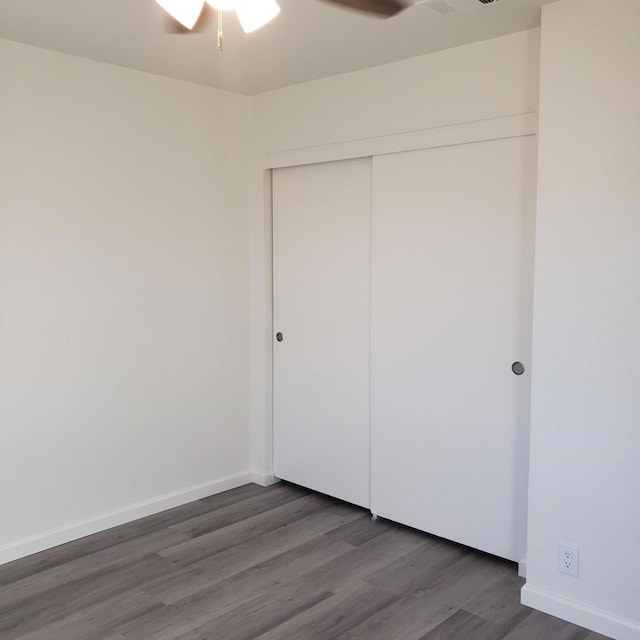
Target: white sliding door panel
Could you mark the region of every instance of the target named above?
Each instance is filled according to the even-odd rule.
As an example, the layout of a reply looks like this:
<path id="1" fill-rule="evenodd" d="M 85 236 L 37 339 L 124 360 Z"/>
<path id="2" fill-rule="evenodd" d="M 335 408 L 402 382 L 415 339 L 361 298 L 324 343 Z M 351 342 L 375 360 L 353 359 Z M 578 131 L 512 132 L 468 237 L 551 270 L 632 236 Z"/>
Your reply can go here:
<path id="1" fill-rule="evenodd" d="M 523 559 L 526 500 L 533 230 L 535 203 L 535 137 L 522 137 L 380 156 L 373 160 L 372 243 L 372 511 L 380 515 L 506 558 Z M 516 360 L 525 364 L 526 373 L 518 377 L 510 369 Z"/>
<path id="2" fill-rule="evenodd" d="M 369 506 L 369 456 L 370 266 L 371 160 L 367 158 L 273 170 L 274 330 L 282 334 L 283 342 L 274 341 L 274 469 L 276 476 L 362 506 Z"/>

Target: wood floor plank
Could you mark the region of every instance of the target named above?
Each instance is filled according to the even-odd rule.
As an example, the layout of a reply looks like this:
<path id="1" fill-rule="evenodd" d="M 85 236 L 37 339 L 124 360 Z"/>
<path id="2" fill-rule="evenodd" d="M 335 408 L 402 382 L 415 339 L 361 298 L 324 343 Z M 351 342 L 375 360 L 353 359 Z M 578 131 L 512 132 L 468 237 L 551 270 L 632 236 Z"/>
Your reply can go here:
<path id="1" fill-rule="evenodd" d="M 132 590 L 121 592 L 106 600 L 102 600 L 84 609 L 82 613 L 88 621 L 101 630 L 112 629 L 148 613 L 163 608 L 162 604 L 137 587 Z"/>
<path id="2" fill-rule="evenodd" d="M 498 640 L 502 634 L 500 630 L 496 625 L 481 617 L 462 610 L 457 610 L 453 615 L 420 638 L 420 640 L 458 640 L 466 638 L 473 638 L 473 640 Z"/>
<path id="3" fill-rule="evenodd" d="M 189 633 L 179 636 L 179 640 L 216 640 L 220 638 L 227 640 L 252 640 L 261 636 L 291 618 L 295 617 L 327 599 L 332 595 L 328 592 L 311 588 L 293 589 L 290 584 L 271 591 L 196 629 Z"/>
<path id="4" fill-rule="evenodd" d="M 0 585 L 11 583 L 28 576 L 113 546 L 158 530 L 172 524 L 186 523 L 193 518 L 244 500 L 276 491 L 281 491 L 285 485 L 277 484 L 267 488 L 251 483 L 207 498 L 189 503 L 88 536 L 83 538 L 0 566 Z M 307 495 L 294 486 L 293 491 L 296 495 Z"/>
<path id="5" fill-rule="evenodd" d="M 381 534 L 375 538 L 357 547 L 346 555 L 317 568 L 313 568 L 300 575 L 299 581 L 317 586 L 321 586 L 334 592 L 348 587 L 350 583 L 355 581 L 359 582 L 375 571 L 421 546 L 424 542 L 421 535 L 409 530 L 399 527 Z"/>
<path id="6" fill-rule="evenodd" d="M 365 581 L 389 587 L 396 592 L 405 594 L 398 601 L 351 631 L 345 638 L 349 640 L 363 639 L 382 640 L 392 636 L 395 629 L 402 629 L 402 640 L 416 640 L 451 616 L 462 604 L 481 592 L 503 576 L 503 571 L 508 571 L 510 565 L 498 560 L 496 569 L 496 559 L 479 553 L 471 552 L 453 565 L 425 571 L 422 575 L 409 572 L 407 581 L 401 580 L 403 570 L 413 565 L 411 561 L 419 560 L 419 555 L 414 552 L 390 564 Z M 515 567 L 511 567 L 511 573 L 515 574 Z M 427 544 L 433 550 L 432 541 Z M 413 591 L 408 591 L 409 586 L 413 587 Z M 530 611 L 523 607 L 526 613 Z"/>
<path id="7" fill-rule="evenodd" d="M 324 508 L 332 506 L 336 503 L 317 494 L 309 494 L 266 511 L 246 518 L 206 534 L 194 538 L 190 538 L 183 542 L 159 551 L 159 555 L 168 559 L 182 567 L 186 567 L 230 548 L 257 537 L 262 536 L 280 528 L 291 524 Z"/>
<path id="8" fill-rule="evenodd" d="M 449 604 L 441 598 L 435 598 L 430 594 L 417 591 L 400 597 L 391 604 L 375 613 L 356 626 L 337 638 L 337 640 L 388 640 L 392 638 L 400 638 L 404 640 L 419 640 L 423 635 L 443 622 L 458 610 L 456 606 Z"/>
<path id="9" fill-rule="evenodd" d="M 471 551 L 465 547 L 448 543 L 438 538 L 424 536 L 422 545 L 399 559 L 387 564 L 376 572 L 367 577 L 367 581 L 399 595 L 411 592 L 424 585 L 425 579 L 437 575 L 460 560 L 470 555 Z"/>
<path id="10" fill-rule="evenodd" d="M 297 587 L 296 577 L 305 570 L 322 565 L 336 558 L 343 557 L 354 548 L 343 541 L 332 540 L 320 535 L 320 537 L 266 561 L 252 566 L 246 570 L 189 595 L 190 589 L 162 593 L 162 598 L 167 604 L 181 606 L 192 609 L 199 604 L 209 613 L 217 615 L 224 613 L 236 606 L 245 602 L 270 589 L 290 583 Z"/>
<path id="11" fill-rule="evenodd" d="M 262 640 L 333 640 L 376 612 L 392 603 L 398 597 L 373 585 L 353 582 L 349 590 L 336 594 L 304 612 L 300 613 L 286 622 L 268 632 L 256 637 Z"/>
<path id="12" fill-rule="evenodd" d="M 209 504 L 213 508 L 218 509 L 258 495 L 266 495 L 272 492 L 277 492 L 281 491 L 283 487 L 287 486 L 287 483 L 277 483 L 268 487 L 264 487 L 253 483 L 249 483 L 233 489 L 207 497 L 201 499 L 202 501 Z"/>
<path id="13" fill-rule="evenodd" d="M 136 561 L 85 576 L 77 580 L 65 583 L 59 588 L 40 593 L 30 598 L 22 599 L 12 607 L 4 611 L 0 617 L 0 639 L 5 640 L 12 640 L 88 608 L 93 605 L 105 601 L 119 593 L 133 589 L 142 583 L 164 574 L 171 570 L 170 563 L 154 554 L 150 554 Z"/>
<path id="14" fill-rule="evenodd" d="M 269 591 L 221 615 L 217 615 L 203 607 L 203 602 L 195 603 L 185 611 L 186 615 L 145 616 L 116 629 L 126 640 L 202 640 L 224 638 L 224 640 L 248 640 L 297 614 L 330 597 L 331 593 L 324 590 L 309 587 L 305 589 L 293 588 L 288 584 Z M 168 610 L 176 608 L 169 605 Z"/>
<path id="15" fill-rule="evenodd" d="M 220 613 L 224 613 L 236 606 L 250 600 L 267 591 L 289 583 L 294 588 L 319 587 L 320 585 L 299 584 L 296 579 L 303 571 L 320 566 L 337 558 L 342 558 L 352 550 L 352 546 L 338 540 L 331 540 L 324 536 L 320 537 L 276 557 L 256 565 L 245 571 L 229 578 L 198 594 L 198 598 L 206 599 L 210 610 L 215 610 Z"/>
<path id="16" fill-rule="evenodd" d="M 524 620 L 532 610 L 520 603 L 520 591 L 525 581 L 514 572 L 510 572 L 502 578 L 481 591 L 462 603 L 462 608 L 466 611 L 490 620 L 504 629 L 504 633 Z"/>
<path id="17" fill-rule="evenodd" d="M 385 520 L 372 521 L 369 511 L 363 511 L 362 516 L 328 533 L 327 536 L 344 541 L 355 546 L 359 546 L 390 530 L 394 529 L 394 525 Z"/>
<path id="18" fill-rule="evenodd" d="M 252 516 L 262 513 L 281 505 L 304 496 L 306 491 L 292 485 L 283 485 L 276 490 L 272 490 L 237 502 L 232 502 L 223 507 L 215 509 L 204 514 L 180 523 L 170 525 L 172 529 L 191 537 L 197 537 L 228 526 Z"/>
<path id="19" fill-rule="evenodd" d="M 186 535 L 167 529 L 161 530 L 120 543 L 92 554 L 82 556 L 76 559 L 35 574 L 27 576 L 15 582 L 0 587 L 0 614 L 25 599 L 32 599 L 39 594 L 54 590 L 58 591 L 64 585 L 110 570 L 114 570 L 121 566 L 126 566 L 143 557 L 167 547 L 182 542 L 187 539 Z M 170 566 L 168 562 L 164 566 Z"/>
<path id="20" fill-rule="evenodd" d="M 41 627 L 24 635 L 19 636 L 16 640 L 84 640 L 87 638 L 99 638 L 105 635 L 100 629 L 93 627 L 84 617 L 82 613 L 76 613 L 63 619 L 52 622 Z"/>
<path id="21" fill-rule="evenodd" d="M 332 507 L 316 512 L 293 523 L 279 528 L 264 535 L 257 539 L 252 539 L 204 559 L 198 563 L 181 571 L 177 571 L 144 586 L 147 592 L 165 602 L 171 602 L 190 596 L 249 568 L 295 548 L 358 517 L 359 513 L 353 509 L 340 506 Z"/>
<path id="22" fill-rule="evenodd" d="M 457 549 L 447 543 L 444 548 L 430 546 L 424 557 L 425 567 L 416 561 L 420 558 L 416 550 L 413 555 L 403 559 L 400 563 L 391 563 L 365 580 L 400 595 L 415 591 L 430 593 L 434 596 L 442 594 L 448 604 L 460 606 L 472 595 L 493 584 L 509 573 L 515 571 L 515 565 L 495 557 L 468 550 Z M 437 560 L 439 554 L 450 555 L 450 563 L 442 563 Z"/>
<path id="23" fill-rule="evenodd" d="M 111 635 L 111 629 L 164 606 L 153 599 L 147 594 L 138 589 L 128 591 L 122 592 L 110 598 L 104 599 L 84 610 L 50 623 L 24 635 L 19 636 L 16 640 L 89 640 L 96 640 Z"/>
<path id="24" fill-rule="evenodd" d="M 211 511 L 214 506 L 204 501 L 196 501 L 172 509 L 88 536 L 83 538 L 0 566 L 0 585 L 8 584 L 29 576 L 114 546 L 159 530 L 169 525 L 184 521 Z"/>
<path id="25" fill-rule="evenodd" d="M 527 617 L 517 626 L 510 632 L 503 636 L 503 640 L 585 640 L 589 634 L 587 630 L 554 617 L 550 616 L 538 611 L 531 611 Z"/>

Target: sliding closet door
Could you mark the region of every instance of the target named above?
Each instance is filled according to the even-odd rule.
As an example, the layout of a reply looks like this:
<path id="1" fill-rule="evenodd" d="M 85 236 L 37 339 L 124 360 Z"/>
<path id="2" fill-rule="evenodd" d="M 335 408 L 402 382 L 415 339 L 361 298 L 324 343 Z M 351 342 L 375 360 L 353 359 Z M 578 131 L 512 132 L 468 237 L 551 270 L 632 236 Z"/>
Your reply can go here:
<path id="1" fill-rule="evenodd" d="M 535 137 L 522 137 L 382 156 L 374 159 L 372 230 L 372 511 L 397 521 L 506 558 L 521 559 L 526 509 L 526 493 L 533 230 L 535 203 Z M 517 377 L 511 368 L 516 361 L 524 364 L 525 374 Z"/>
<path id="2" fill-rule="evenodd" d="M 369 414 L 370 212 L 371 159 L 359 159 L 273 170 L 274 325 L 274 443 L 274 469 L 276 476 L 362 506 L 369 506 Z"/>

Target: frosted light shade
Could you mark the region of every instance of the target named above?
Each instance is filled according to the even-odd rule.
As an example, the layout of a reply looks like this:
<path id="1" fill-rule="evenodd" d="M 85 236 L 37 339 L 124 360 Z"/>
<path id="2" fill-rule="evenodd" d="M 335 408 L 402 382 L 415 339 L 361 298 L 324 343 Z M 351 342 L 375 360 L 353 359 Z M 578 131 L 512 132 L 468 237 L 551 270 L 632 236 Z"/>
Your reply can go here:
<path id="1" fill-rule="evenodd" d="M 237 0 L 206 0 L 207 4 L 208 4 L 215 9 L 222 11 L 231 10 L 236 8 Z"/>
<path id="2" fill-rule="evenodd" d="M 276 0 L 236 0 L 236 12 L 240 23 L 245 33 L 249 33 L 265 25 L 280 13 L 280 8 Z"/>
<path id="3" fill-rule="evenodd" d="M 197 21 L 203 9 L 205 0 L 155 0 L 159 5 L 176 20 L 188 29 L 192 29 Z"/>

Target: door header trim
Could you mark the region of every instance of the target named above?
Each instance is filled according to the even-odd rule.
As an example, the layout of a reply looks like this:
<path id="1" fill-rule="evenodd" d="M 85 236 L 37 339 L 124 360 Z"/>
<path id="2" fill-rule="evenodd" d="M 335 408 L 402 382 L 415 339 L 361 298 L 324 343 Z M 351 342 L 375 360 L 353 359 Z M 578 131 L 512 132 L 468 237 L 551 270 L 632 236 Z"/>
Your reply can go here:
<path id="1" fill-rule="evenodd" d="M 499 139 L 533 135 L 537 133 L 537 113 L 522 114 L 408 132 L 331 144 L 272 152 L 265 155 L 265 169 L 272 169 L 363 157 L 369 157 L 407 151 L 440 147 Z"/>

